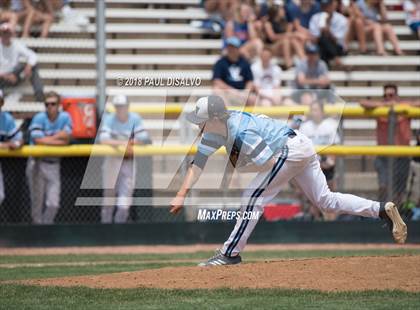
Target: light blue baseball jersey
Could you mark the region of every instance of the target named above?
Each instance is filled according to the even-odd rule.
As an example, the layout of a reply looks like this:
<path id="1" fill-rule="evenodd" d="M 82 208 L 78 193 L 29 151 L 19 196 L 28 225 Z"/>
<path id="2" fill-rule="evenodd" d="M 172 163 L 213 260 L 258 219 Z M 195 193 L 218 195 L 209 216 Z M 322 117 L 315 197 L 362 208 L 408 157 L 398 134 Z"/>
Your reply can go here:
<path id="1" fill-rule="evenodd" d="M 34 139 L 42 138 L 47 136 L 51 136 L 61 131 L 64 131 L 71 135 L 72 131 L 72 121 L 68 113 L 61 110 L 54 122 L 50 121 L 46 112 L 40 112 L 35 115 L 29 127 L 30 135 L 30 144 L 35 144 Z"/>
<path id="2" fill-rule="evenodd" d="M 228 153 L 238 152 L 240 160 L 245 164 L 253 163 L 257 165 L 263 165 L 275 154 L 279 153 L 283 149 L 288 137 L 295 132 L 284 123 L 273 119 L 263 115 L 256 115 L 244 112 L 233 111 L 229 111 L 230 116 L 227 121 L 227 137 L 212 133 L 204 133 L 202 138 L 198 146 L 198 152 L 195 157 L 194 163 L 203 169 L 208 157 L 221 147 L 225 146 Z"/>
<path id="3" fill-rule="evenodd" d="M 118 120 L 118 119 L 115 113 L 105 115 L 104 119 L 102 120 L 101 129 L 99 135 L 99 140 L 104 141 L 110 139 L 125 141 L 132 139 L 139 142 L 149 142 L 150 140 L 149 136 L 147 132 L 144 127 L 142 118 L 137 114 L 129 112 L 128 119 L 125 123 Z"/>
<path id="4" fill-rule="evenodd" d="M 0 112 L 0 142 L 17 141 L 23 140 L 22 139 L 22 133 L 16 125 L 15 121 L 13 117 L 10 113 L 4 112 Z"/>

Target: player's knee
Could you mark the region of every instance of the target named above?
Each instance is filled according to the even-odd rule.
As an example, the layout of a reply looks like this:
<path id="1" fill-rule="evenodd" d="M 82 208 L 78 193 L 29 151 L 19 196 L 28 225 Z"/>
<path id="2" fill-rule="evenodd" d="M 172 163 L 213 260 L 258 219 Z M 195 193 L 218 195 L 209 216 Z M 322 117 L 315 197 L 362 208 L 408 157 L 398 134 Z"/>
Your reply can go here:
<path id="1" fill-rule="evenodd" d="M 317 201 L 317 207 L 321 210 L 325 212 L 335 212 L 337 207 L 337 202 L 333 192 L 328 191 L 322 195 L 321 195 Z"/>

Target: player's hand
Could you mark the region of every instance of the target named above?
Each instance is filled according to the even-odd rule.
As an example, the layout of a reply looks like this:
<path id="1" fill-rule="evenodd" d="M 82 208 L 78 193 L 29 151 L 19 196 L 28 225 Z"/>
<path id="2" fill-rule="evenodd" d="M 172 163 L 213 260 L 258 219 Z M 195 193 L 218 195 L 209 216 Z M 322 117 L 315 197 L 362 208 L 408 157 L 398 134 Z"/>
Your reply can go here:
<path id="1" fill-rule="evenodd" d="M 182 209 L 184 204 L 185 196 L 179 195 L 177 195 L 171 202 L 171 206 L 170 213 L 175 214 L 179 213 Z"/>

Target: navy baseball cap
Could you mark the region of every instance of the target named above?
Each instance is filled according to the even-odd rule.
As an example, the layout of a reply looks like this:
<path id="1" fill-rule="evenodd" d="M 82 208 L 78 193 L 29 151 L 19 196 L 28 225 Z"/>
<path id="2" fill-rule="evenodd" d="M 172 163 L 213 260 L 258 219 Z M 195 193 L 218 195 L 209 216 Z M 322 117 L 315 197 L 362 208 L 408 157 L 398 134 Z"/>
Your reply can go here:
<path id="1" fill-rule="evenodd" d="M 309 54 L 317 54 L 319 53 L 319 49 L 317 45 L 311 44 L 307 44 L 305 47 L 305 52 Z"/>
<path id="2" fill-rule="evenodd" d="M 203 123 L 211 119 L 215 118 L 219 118 L 224 116 L 228 113 L 223 99 L 219 96 L 213 95 L 209 95 L 211 96 L 202 97 L 196 102 L 196 106 L 195 110 L 186 114 L 186 119 L 190 122 L 198 125 Z"/>
<path id="3" fill-rule="evenodd" d="M 231 37 L 230 36 L 227 40 L 226 38 L 226 45 L 230 45 L 235 47 L 238 48 L 241 46 L 241 42 L 239 38 L 235 36 Z"/>
<path id="4" fill-rule="evenodd" d="M 320 0 L 320 5 L 328 5 L 334 1 L 332 0 Z"/>

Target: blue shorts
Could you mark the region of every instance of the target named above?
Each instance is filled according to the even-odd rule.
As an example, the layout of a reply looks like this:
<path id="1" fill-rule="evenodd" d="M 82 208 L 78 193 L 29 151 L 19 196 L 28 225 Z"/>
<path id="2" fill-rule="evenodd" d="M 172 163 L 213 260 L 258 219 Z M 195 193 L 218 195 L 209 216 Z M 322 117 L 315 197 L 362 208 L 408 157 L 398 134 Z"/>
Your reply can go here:
<path id="1" fill-rule="evenodd" d="M 419 28 L 420 28 L 420 21 L 416 21 L 418 22 L 411 23 L 409 26 L 411 30 L 415 33 L 417 33 Z"/>

